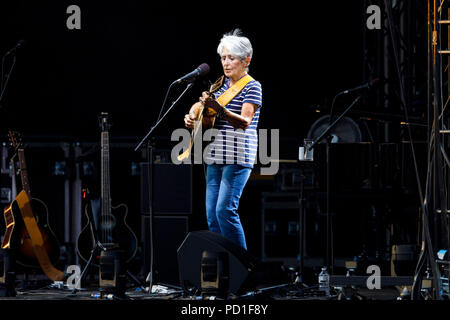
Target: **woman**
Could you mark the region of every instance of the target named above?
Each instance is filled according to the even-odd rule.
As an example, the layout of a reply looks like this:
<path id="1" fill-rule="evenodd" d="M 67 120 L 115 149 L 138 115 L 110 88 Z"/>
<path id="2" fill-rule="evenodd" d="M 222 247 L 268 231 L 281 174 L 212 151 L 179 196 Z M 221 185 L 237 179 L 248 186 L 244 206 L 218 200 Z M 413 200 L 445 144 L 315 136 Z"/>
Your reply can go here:
<path id="1" fill-rule="evenodd" d="M 241 35 L 241 30 L 237 29 L 231 33 L 225 34 L 218 45 L 217 51 L 220 56 L 224 74 L 217 89 L 212 97 L 209 92 L 203 92 L 199 103 L 194 104 L 184 120 L 187 127 L 192 129 L 200 111 L 204 108 L 202 124 L 207 127 L 212 126 L 220 132 L 219 136 L 211 143 L 205 160 L 207 164 L 206 179 L 206 213 L 209 230 L 220 234 L 247 249 L 245 235 L 238 212 L 240 197 L 247 182 L 255 162 L 258 142 L 257 128 L 262 98 L 261 84 L 248 75 L 248 67 L 252 58 L 253 50 L 249 39 Z"/>

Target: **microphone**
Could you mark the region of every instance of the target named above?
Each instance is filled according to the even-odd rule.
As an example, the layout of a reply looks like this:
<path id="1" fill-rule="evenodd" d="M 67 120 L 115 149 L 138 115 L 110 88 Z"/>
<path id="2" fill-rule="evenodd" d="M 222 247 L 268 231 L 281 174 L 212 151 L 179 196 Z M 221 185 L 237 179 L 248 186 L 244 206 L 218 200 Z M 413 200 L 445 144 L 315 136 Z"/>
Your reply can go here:
<path id="1" fill-rule="evenodd" d="M 187 74 L 175 81 L 173 82 L 176 83 L 180 83 L 183 81 L 189 81 L 194 79 L 199 76 L 203 76 L 209 73 L 210 69 L 209 65 L 205 63 L 204 63 L 200 65 L 195 69 L 195 70 Z"/>
<path id="2" fill-rule="evenodd" d="M 5 54 L 5 56 L 11 54 L 11 53 L 15 53 L 18 48 L 19 50 L 19 48 L 24 46 L 25 44 L 25 40 L 20 40 L 14 47 Z"/>
<path id="3" fill-rule="evenodd" d="M 365 89 L 369 89 L 375 85 L 379 80 L 380 79 L 376 78 L 363 85 L 361 85 L 357 87 L 343 91 L 341 94 L 346 94 L 352 92 L 361 90 Z"/>

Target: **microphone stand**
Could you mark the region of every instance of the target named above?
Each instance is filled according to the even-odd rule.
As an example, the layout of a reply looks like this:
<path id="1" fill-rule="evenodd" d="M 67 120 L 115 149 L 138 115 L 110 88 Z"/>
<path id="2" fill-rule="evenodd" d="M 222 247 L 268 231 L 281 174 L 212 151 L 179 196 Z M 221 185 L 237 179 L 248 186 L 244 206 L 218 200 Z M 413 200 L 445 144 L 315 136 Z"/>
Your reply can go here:
<path id="1" fill-rule="evenodd" d="M 307 147 L 307 151 L 313 149 L 316 144 L 320 142 L 324 138 L 326 138 L 326 166 L 327 170 L 326 179 L 327 191 L 326 206 L 327 210 L 326 215 L 326 222 L 327 228 L 326 237 L 327 235 L 326 248 L 325 265 L 330 272 L 330 275 L 333 274 L 334 263 L 333 250 L 332 227 L 330 208 L 331 210 L 331 195 L 330 174 L 331 170 L 330 161 L 330 145 L 332 137 L 329 133 L 336 125 L 361 98 L 360 94 L 341 115 L 332 123 L 325 129 L 319 137 L 315 139 L 311 145 Z"/>
<path id="2" fill-rule="evenodd" d="M 149 293 L 152 294 L 153 278 L 153 262 L 154 258 L 153 239 L 153 207 L 152 192 L 153 158 L 153 148 L 150 141 L 148 141 L 147 157 L 148 163 L 148 179 L 149 209 L 149 215 L 150 246 L 151 250 L 150 257 L 150 269 L 146 281 L 149 282 Z M 157 122 L 135 148 L 135 151 L 138 151 L 144 143 L 167 115 L 186 92 L 193 86 L 193 82 L 189 82 L 184 90 L 176 100 L 172 102 L 172 104 L 162 117 L 161 116 Z M 169 86 L 169 90 L 176 81 Z M 164 107 L 164 102 L 162 107 Z"/>
<path id="3" fill-rule="evenodd" d="M 1 86 L 0 91 L 1 89 L 0 96 L 0 110 L 2 107 L 1 102 L 3 98 L 6 88 L 15 65 L 16 60 L 16 56 L 14 54 L 13 59 L 13 61 L 9 71 L 6 77 L 6 80 L 4 84 L 3 83 L 3 72 L 1 75 Z M 8 55 L 9 54 L 5 54 L 2 59 L 2 73 L 3 71 L 3 67 L 5 59 Z"/>
<path id="4" fill-rule="evenodd" d="M 138 151 L 141 147 L 142 145 L 148 138 L 152 133 L 159 125 L 162 121 L 175 105 L 181 98 L 193 85 L 193 84 L 194 83 L 190 82 L 185 89 L 180 95 L 172 104 L 168 110 L 166 112 L 157 122 L 150 130 L 140 142 L 136 147 L 134 151 Z"/>

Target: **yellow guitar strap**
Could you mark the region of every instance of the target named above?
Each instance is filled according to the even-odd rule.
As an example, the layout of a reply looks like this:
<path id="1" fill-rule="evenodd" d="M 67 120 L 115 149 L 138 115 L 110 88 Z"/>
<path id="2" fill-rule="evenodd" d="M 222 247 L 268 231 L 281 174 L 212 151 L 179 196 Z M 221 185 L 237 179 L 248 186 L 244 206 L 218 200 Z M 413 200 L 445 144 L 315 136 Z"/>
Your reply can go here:
<path id="1" fill-rule="evenodd" d="M 225 107 L 249 82 L 253 80 L 253 79 L 250 75 L 246 75 L 235 83 L 235 84 L 225 91 L 222 95 L 217 98 L 217 100 L 220 104 L 221 105 Z"/>
<path id="2" fill-rule="evenodd" d="M 217 102 L 224 107 L 253 79 L 250 75 L 246 75 L 236 82 L 221 95 L 217 98 Z M 192 148 L 195 135 L 196 135 L 201 124 L 203 111 L 199 116 L 197 121 L 200 123 L 197 128 L 193 128 L 191 135 L 190 144 L 187 150 L 177 157 L 178 161 L 182 161 L 187 158 L 190 154 Z M 207 112 L 211 115 L 215 115 L 215 112 L 209 111 Z"/>

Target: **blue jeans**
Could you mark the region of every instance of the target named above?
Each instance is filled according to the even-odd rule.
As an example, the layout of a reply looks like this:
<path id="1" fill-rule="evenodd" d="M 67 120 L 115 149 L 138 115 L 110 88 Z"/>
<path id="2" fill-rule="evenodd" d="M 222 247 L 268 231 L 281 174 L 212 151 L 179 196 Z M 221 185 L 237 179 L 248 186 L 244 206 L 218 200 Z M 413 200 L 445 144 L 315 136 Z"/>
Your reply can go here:
<path id="1" fill-rule="evenodd" d="M 244 231 L 237 211 L 239 206 L 239 200 L 252 170 L 251 168 L 233 164 L 223 165 L 212 164 L 207 166 L 206 181 L 206 211 L 208 227 L 210 231 L 218 233 L 240 245 L 245 249 L 247 249 Z"/>

